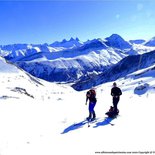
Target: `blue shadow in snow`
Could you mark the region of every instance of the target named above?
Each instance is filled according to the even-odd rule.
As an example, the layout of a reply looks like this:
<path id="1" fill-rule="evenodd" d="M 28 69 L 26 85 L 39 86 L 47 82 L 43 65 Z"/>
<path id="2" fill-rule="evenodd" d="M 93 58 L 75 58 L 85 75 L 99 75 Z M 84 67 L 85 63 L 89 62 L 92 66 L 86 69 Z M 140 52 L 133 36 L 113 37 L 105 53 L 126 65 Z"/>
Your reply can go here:
<path id="1" fill-rule="evenodd" d="M 65 129 L 64 130 L 61 134 L 65 134 L 71 131 L 76 130 L 83 127 L 84 125 L 88 123 L 89 122 L 85 120 L 78 123 L 75 123 L 71 125 Z M 92 128 L 98 128 L 96 127 L 102 126 L 109 125 L 109 124 L 113 126 L 114 124 L 111 123 L 112 120 L 116 118 L 110 118 L 108 117 L 106 118 L 102 121 L 98 122 L 96 122 L 94 127 Z"/>
<path id="2" fill-rule="evenodd" d="M 64 130 L 61 134 L 64 134 L 69 132 L 73 130 L 75 130 L 81 128 L 83 127 L 81 126 L 83 126 L 88 122 L 85 120 L 78 123 L 75 123 L 71 125 L 65 129 Z"/>
<path id="3" fill-rule="evenodd" d="M 98 128 L 96 127 L 102 126 L 109 125 L 109 124 L 113 126 L 113 125 L 115 125 L 110 122 L 116 118 L 112 118 L 108 117 L 103 120 L 99 122 L 97 122 L 93 128 Z"/>
<path id="4" fill-rule="evenodd" d="M 145 94 L 148 90 L 149 88 L 149 84 L 145 83 L 146 84 L 142 84 L 138 86 L 134 89 L 134 94 L 141 95 Z"/>

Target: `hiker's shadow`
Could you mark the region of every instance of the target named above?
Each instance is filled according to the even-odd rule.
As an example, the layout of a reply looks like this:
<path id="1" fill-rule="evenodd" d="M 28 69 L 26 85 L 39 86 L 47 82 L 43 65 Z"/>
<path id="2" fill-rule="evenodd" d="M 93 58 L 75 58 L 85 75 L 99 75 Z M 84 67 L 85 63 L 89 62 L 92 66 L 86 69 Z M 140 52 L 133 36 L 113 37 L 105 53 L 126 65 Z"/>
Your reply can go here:
<path id="1" fill-rule="evenodd" d="M 71 131 L 76 130 L 83 127 L 84 125 L 88 123 L 89 122 L 85 120 L 78 123 L 75 123 L 71 125 L 64 129 L 64 131 L 60 134 L 65 134 Z M 92 128 L 96 128 L 100 126 L 110 125 L 108 124 L 113 125 L 115 125 L 110 122 L 115 118 L 110 118 L 108 117 L 106 118 L 105 119 L 100 121 L 100 122 L 95 123 L 95 126 Z"/>
<path id="2" fill-rule="evenodd" d="M 88 122 L 84 120 L 85 121 L 78 122 L 80 123 L 75 123 L 71 125 L 65 129 L 64 130 L 61 134 L 65 134 L 73 130 L 75 130 L 81 128 L 83 127 L 81 126 L 83 126 Z"/>
<path id="3" fill-rule="evenodd" d="M 102 126 L 109 125 L 109 124 L 113 126 L 113 125 L 115 125 L 110 122 L 115 118 L 106 117 L 108 118 L 106 118 L 99 122 L 97 122 L 93 128 L 98 128 L 96 127 Z"/>

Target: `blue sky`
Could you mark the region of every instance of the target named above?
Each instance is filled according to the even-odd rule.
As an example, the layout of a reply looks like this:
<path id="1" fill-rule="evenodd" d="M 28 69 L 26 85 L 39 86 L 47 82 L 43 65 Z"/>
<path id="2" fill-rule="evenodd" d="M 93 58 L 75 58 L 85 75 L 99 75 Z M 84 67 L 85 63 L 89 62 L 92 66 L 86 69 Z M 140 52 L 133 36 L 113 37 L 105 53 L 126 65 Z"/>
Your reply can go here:
<path id="1" fill-rule="evenodd" d="M 57 1 L 35 1 L 0 1 L 0 45 L 10 44 L 17 43 L 51 43 L 55 41 L 60 41 L 64 38 L 68 40 L 72 37 L 78 37 L 81 41 L 85 41 L 88 39 L 101 38 L 103 39 L 115 33 L 121 35 L 125 40 L 134 39 L 149 39 L 155 36 L 155 0 L 97 0 L 99 1 L 92 0 L 90 1 L 86 0 L 84 1 L 80 0 L 72 1 L 74 0 L 63 1 L 65 0 Z"/>

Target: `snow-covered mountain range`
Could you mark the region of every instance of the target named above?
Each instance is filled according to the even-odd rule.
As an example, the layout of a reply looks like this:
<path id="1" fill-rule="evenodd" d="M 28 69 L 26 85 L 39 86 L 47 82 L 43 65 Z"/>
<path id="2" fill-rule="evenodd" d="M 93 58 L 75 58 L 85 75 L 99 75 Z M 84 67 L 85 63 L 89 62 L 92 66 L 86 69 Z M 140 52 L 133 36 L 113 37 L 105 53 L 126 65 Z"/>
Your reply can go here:
<path id="1" fill-rule="evenodd" d="M 154 69 L 155 61 L 155 51 L 150 52 L 146 53 L 145 53 L 141 55 L 131 55 L 126 57 L 117 63 L 118 64 L 113 65 L 106 70 L 96 76 L 97 75 L 95 75 L 91 77 L 86 77 L 78 81 L 77 83 L 73 84 L 73 87 L 77 90 L 82 90 L 90 88 L 110 81 L 114 81 L 119 78 L 126 78 L 127 75 L 134 72 L 144 68 L 153 67 Z"/>
<path id="2" fill-rule="evenodd" d="M 72 38 L 68 41 L 64 39 L 61 43 L 57 41 L 51 44 L 34 45 L 32 44 L 16 44 L 12 45 L 0 46 L 0 55 L 9 61 L 15 64 L 29 73 L 34 76 L 40 78 L 44 79 L 51 82 L 69 82 L 73 83 L 77 90 L 81 90 L 80 89 L 79 83 L 87 81 L 92 82 L 94 79 L 102 77 L 102 80 L 97 80 L 96 84 L 92 83 L 86 85 L 96 85 L 101 83 L 105 81 L 110 81 L 118 78 L 122 75 L 121 72 L 123 72 L 123 67 L 122 67 L 120 71 L 120 65 L 118 64 L 121 60 L 122 66 L 125 66 L 125 61 L 128 56 L 139 57 L 141 57 L 137 55 L 148 53 L 155 50 L 154 41 L 155 43 L 155 38 L 150 39 L 149 41 L 140 40 L 125 41 L 120 35 L 114 34 L 104 39 L 97 39 L 89 40 L 85 42 L 81 42 L 78 38 L 74 39 Z M 136 67 L 134 65 L 128 70 L 135 71 Z M 119 70 L 120 74 L 113 72 L 113 67 L 115 70 Z M 141 61 L 137 61 L 141 64 L 143 60 Z M 133 60 L 129 58 L 131 63 Z M 109 76 L 102 76 L 107 75 Z"/>

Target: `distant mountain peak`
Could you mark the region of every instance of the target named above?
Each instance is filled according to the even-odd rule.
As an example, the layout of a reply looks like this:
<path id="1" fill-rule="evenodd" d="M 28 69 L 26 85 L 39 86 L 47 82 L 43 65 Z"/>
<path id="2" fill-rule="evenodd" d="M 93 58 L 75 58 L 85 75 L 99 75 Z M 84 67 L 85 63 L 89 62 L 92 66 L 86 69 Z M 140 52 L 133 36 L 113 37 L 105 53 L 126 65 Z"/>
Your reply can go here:
<path id="1" fill-rule="evenodd" d="M 76 37 L 75 41 L 76 39 L 76 41 L 80 41 L 78 37 Z"/>
<path id="2" fill-rule="evenodd" d="M 107 48 L 107 44 L 106 46 L 105 42 L 103 42 L 103 40 L 99 38 L 97 39 L 89 40 L 85 42 L 85 43 L 81 48 L 84 50 L 96 48 L 106 49 Z"/>
<path id="3" fill-rule="evenodd" d="M 120 35 L 116 34 L 112 34 L 109 38 L 122 38 L 123 39 Z"/>
<path id="4" fill-rule="evenodd" d="M 62 42 L 63 43 L 67 42 L 67 40 L 65 39 L 63 39 Z"/>
<path id="5" fill-rule="evenodd" d="M 123 49 L 131 48 L 131 45 L 120 36 L 121 35 L 115 34 L 113 34 L 109 37 L 105 38 L 105 41 L 106 45 L 116 48 Z"/>
<path id="6" fill-rule="evenodd" d="M 72 36 L 69 41 L 75 41 L 75 40 Z"/>
<path id="7" fill-rule="evenodd" d="M 155 37 L 152 37 L 149 41 L 145 42 L 145 44 L 143 45 L 148 46 L 155 46 Z"/>
<path id="8" fill-rule="evenodd" d="M 155 40 L 155 36 L 151 38 L 151 40 Z"/>
<path id="9" fill-rule="evenodd" d="M 141 44 L 145 42 L 145 40 L 143 39 L 138 39 L 134 40 L 129 40 L 129 41 L 132 45 L 133 43 L 136 44 Z"/>
<path id="10" fill-rule="evenodd" d="M 63 47 L 68 48 L 77 46 L 77 47 L 83 44 L 84 43 L 80 42 L 79 38 L 76 37 L 75 40 L 72 36 L 69 40 L 63 39 L 61 42 L 57 41 L 51 44 L 51 46 L 56 47 Z"/>
<path id="11" fill-rule="evenodd" d="M 78 37 L 75 38 L 75 40 L 72 36 L 69 41 L 75 41 L 79 42 L 80 41 Z"/>
<path id="12" fill-rule="evenodd" d="M 116 34 L 113 34 L 109 37 L 105 38 L 106 40 L 110 40 L 119 41 L 117 40 L 121 41 L 119 40 L 124 41 L 125 41 L 120 35 Z"/>

